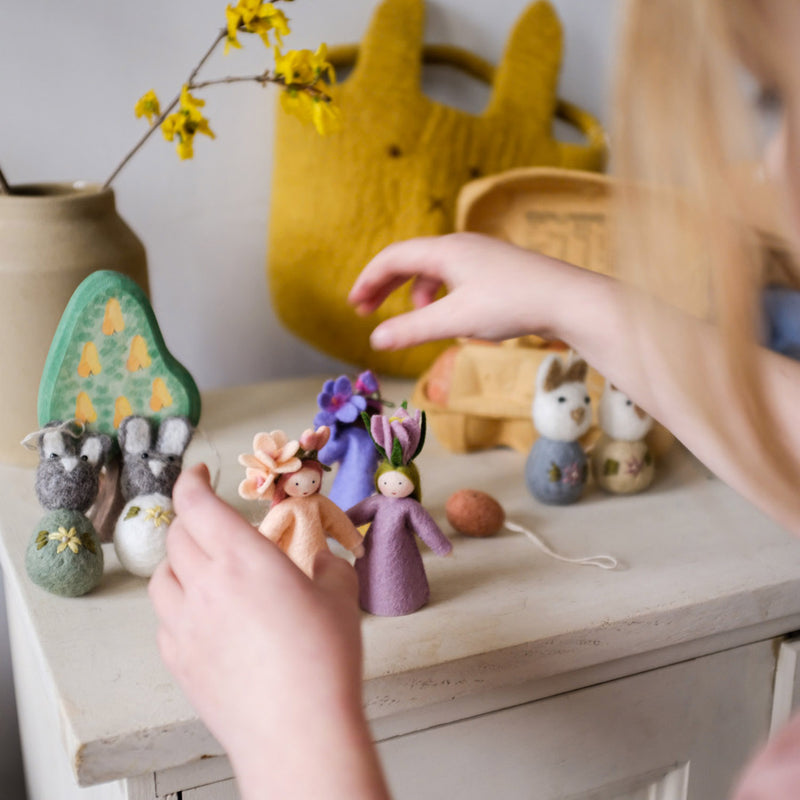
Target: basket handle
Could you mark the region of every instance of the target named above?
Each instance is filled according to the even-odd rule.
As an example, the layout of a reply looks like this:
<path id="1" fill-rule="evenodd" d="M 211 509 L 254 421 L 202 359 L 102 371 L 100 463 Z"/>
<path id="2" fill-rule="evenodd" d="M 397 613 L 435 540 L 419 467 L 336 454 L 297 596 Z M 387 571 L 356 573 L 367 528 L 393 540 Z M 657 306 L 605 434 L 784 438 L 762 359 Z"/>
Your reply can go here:
<path id="1" fill-rule="evenodd" d="M 574 104 L 559 98 L 556 103 L 555 116 L 578 130 L 587 139 L 585 144 L 557 142 L 561 155 L 562 166 L 583 169 L 603 169 L 607 154 L 607 135 L 600 121 L 589 112 Z M 452 66 L 488 85 L 493 85 L 496 69 L 491 63 L 472 52 L 454 45 L 440 44 L 425 44 L 422 49 L 422 62 L 427 64 Z M 328 59 L 335 69 L 355 66 L 359 51 L 358 45 L 340 45 L 329 48 Z"/>

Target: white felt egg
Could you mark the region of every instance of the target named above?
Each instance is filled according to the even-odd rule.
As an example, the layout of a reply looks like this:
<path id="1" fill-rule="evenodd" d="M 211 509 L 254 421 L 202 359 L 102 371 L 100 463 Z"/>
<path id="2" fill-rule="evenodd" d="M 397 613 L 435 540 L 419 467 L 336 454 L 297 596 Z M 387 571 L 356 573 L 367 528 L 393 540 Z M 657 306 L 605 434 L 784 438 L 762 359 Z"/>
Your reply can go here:
<path id="1" fill-rule="evenodd" d="M 174 517 L 174 513 L 171 499 L 163 494 L 150 494 L 136 497 L 126 503 L 116 525 L 114 536 L 114 547 L 120 562 L 125 569 L 135 575 L 149 578 L 166 555 L 166 536 L 169 525 Z"/>

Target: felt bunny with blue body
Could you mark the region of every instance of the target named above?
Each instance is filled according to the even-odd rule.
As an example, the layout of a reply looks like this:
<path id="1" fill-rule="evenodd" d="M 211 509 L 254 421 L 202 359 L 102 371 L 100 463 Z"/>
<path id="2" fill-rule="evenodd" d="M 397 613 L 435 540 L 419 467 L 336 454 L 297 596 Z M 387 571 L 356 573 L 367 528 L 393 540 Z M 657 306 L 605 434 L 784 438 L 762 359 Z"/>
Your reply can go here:
<path id="1" fill-rule="evenodd" d="M 525 473 L 527 486 L 535 498 L 546 504 L 562 505 L 576 502 L 581 495 L 588 476 L 587 457 L 578 439 L 589 430 L 591 423 L 591 400 L 585 384 L 588 366 L 584 360 L 578 359 L 565 366 L 557 354 L 552 354 L 543 361 L 537 373 L 537 384 L 532 407 L 533 422 L 539 434 L 526 462 Z"/>

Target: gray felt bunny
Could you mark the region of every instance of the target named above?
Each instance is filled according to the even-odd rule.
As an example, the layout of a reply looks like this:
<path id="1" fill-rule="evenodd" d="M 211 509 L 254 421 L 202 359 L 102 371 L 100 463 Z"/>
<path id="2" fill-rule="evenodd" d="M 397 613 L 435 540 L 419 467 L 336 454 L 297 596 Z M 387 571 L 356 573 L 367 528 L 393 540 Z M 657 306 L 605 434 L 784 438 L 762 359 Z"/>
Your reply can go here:
<path id="1" fill-rule="evenodd" d="M 111 438 L 104 434 L 90 434 L 85 431 L 77 433 L 74 427 L 55 421 L 48 424 L 39 436 L 39 453 L 40 459 L 36 474 L 35 489 L 40 504 L 47 509 L 67 509 L 86 512 L 98 495 L 100 470 L 107 459 L 111 448 Z"/>
<path id="2" fill-rule="evenodd" d="M 104 434 L 89 433 L 72 424 L 53 421 L 38 434 L 40 461 L 36 472 L 35 489 L 38 499 L 47 512 L 38 522 L 26 552 L 26 569 L 32 581 L 49 592 L 64 596 L 79 596 L 92 590 L 102 579 L 104 560 L 102 548 L 93 524 L 84 513 L 92 506 L 98 494 L 100 471 L 107 459 L 111 448 L 111 438 Z"/>

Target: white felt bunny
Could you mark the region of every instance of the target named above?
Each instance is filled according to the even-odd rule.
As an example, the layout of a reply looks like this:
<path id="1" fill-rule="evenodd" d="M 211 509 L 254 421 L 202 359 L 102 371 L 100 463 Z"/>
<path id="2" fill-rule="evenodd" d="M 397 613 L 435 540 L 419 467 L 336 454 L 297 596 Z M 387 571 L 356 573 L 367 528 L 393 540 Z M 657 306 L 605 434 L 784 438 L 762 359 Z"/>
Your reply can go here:
<path id="1" fill-rule="evenodd" d="M 607 381 L 599 404 L 599 421 L 603 434 L 592 450 L 592 461 L 596 482 L 608 492 L 626 494 L 642 491 L 650 485 L 654 476 L 654 466 L 653 457 L 644 438 L 653 426 L 653 419 L 626 395 Z"/>
<path id="2" fill-rule="evenodd" d="M 568 504 L 576 501 L 580 496 L 587 478 L 588 468 L 586 455 L 578 440 L 591 426 L 591 401 L 586 387 L 587 363 L 581 359 L 573 360 L 565 366 L 557 354 L 552 354 L 543 361 L 538 370 L 536 390 L 532 406 L 533 423 L 539 434 L 526 463 L 526 483 L 531 493 L 540 501 L 549 504 Z"/>

